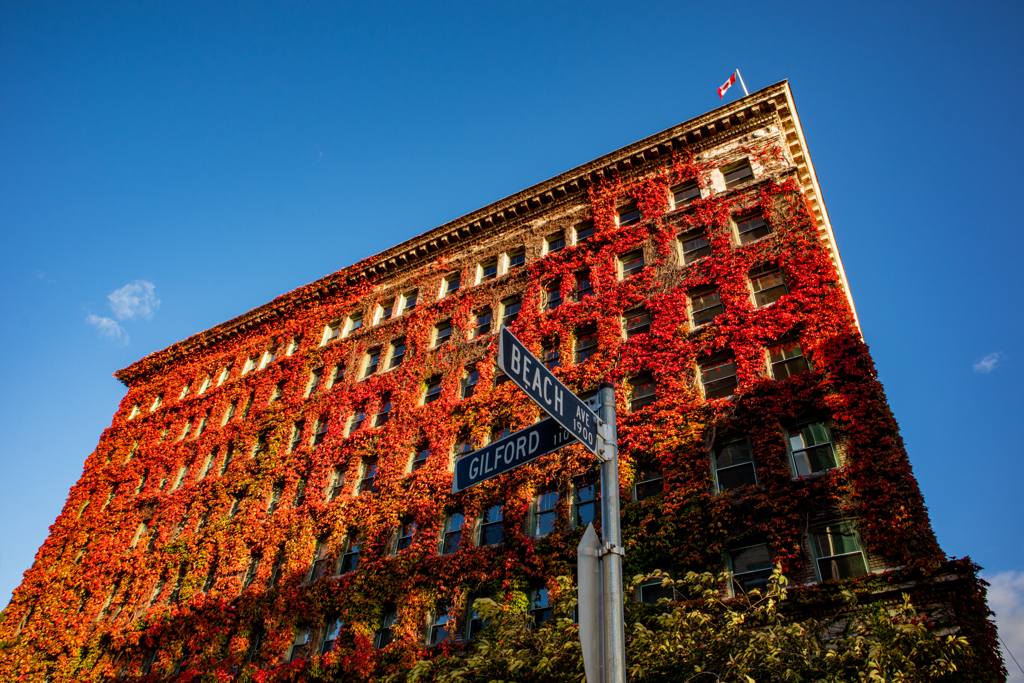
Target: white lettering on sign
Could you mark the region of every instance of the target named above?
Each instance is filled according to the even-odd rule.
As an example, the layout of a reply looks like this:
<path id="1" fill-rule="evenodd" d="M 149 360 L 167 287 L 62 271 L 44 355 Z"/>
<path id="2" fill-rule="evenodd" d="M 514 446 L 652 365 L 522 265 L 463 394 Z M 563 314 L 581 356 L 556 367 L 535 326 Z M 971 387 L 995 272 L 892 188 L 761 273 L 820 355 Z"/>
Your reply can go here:
<path id="1" fill-rule="evenodd" d="M 519 350 L 517 346 L 513 345 L 512 348 L 512 369 L 511 367 L 513 373 L 519 373 L 520 369 L 520 365 L 521 355 Z"/>
<path id="2" fill-rule="evenodd" d="M 479 457 L 474 457 L 470 464 L 470 470 L 469 472 L 471 479 L 476 479 L 479 473 Z"/>

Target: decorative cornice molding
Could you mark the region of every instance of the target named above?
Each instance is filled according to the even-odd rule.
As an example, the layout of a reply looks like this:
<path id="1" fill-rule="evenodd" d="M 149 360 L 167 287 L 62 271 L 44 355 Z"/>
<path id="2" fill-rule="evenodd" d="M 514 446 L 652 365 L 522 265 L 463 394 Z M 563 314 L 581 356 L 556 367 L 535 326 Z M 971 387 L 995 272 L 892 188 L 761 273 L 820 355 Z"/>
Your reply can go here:
<path id="1" fill-rule="evenodd" d="M 435 228 L 311 283 L 292 290 L 255 309 L 152 354 L 116 372 L 114 376 L 128 385 L 157 369 L 197 350 L 210 347 L 245 330 L 259 326 L 292 310 L 343 289 L 418 267 L 427 259 L 448 255 L 473 238 L 526 222 L 557 205 L 575 201 L 592 185 L 607 178 L 639 176 L 682 150 L 698 153 L 765 125 L 777 116 L 777 99 L 785 100 L 783 105 L 795 118 L 795 109 L 791 108 L 788 81 L 781 81 L 735 101 L 607 154 Z"/>

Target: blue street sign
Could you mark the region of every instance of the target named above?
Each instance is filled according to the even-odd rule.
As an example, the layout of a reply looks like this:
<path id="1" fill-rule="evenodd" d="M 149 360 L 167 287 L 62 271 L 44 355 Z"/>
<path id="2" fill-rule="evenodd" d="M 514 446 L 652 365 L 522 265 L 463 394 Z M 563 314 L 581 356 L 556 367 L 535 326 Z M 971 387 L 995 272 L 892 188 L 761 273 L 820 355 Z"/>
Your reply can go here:
<path id="1" fill-rule="evenodd" d="M 500 369 L 514 382 L 537 404 L 594 454 L 598 454 L 597 424 L 598 419 L 595 413 L 552 374 L 505 326 L 500 329 L 498 360 Z"/>
<path id="2" fill-rule="evenodd" d="M 479 450 L 468 454 L 456 461 L 452 489 L 452 494 L 486 480 L 497 476 L 560 448 L 575 441 L 572 435 L 561 427 L 556 421 L 549 418 L 500 439 Z"/>

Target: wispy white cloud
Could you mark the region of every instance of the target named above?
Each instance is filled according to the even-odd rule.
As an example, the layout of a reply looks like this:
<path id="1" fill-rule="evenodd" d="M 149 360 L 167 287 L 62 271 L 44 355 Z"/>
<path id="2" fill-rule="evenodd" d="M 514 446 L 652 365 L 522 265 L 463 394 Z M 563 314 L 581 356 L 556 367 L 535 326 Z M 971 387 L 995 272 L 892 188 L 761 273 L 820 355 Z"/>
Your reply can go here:
<path id="1" fill-rule="evenodd" d="M 115 342 L 125 345 L 129 344 L 129 336 L 126 330 L 116 321 L 108 317 L 103 317 L 93 314 L 89 314 L 85 319 L 87 323 L 94 326 L 102 336 L 106 337 Z"/>
<path id="2" fill-rule="evenodd" d="M 1009 653 L 1024 667 L 1024 572 L 1007 571 L 983 576 L 991 584 L 988 590 L 989 607 L 995 612 L 999 636 L 1003 644 L 1003 655 L 1008 672 L 1007 683 L 1024 683 L 1024 674 Z"/>
<path id="3" fill-rule="evenodd" d="M 137 317 L 151 319 L 161 303 L 155 293 L 155 284 L 144 280 L 135 280 L 112 292 L 108 297 L 112 311 L 118 320 L 133 319 Z"/>
<path id="4" fill-rule="evenodd" d="M 996 368 L 999 363 L 1004 357 L 1001 352 L 991 352 L 982 358 L 972 366 L 974 371 L 987 374 Z"/>

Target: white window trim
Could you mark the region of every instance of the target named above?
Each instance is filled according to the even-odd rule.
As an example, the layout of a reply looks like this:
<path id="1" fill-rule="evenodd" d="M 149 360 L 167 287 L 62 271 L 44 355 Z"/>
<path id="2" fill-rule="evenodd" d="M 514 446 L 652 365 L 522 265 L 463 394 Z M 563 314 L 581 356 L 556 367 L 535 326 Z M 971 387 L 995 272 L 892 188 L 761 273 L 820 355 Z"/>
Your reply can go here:
<path id="1" fill-rule="evenodd" d="M 820 574 L 819 563 L 820 559 L 815 552 L 812 535 L 815 530 L 821 529 L 842 524 L 847 524 L 852 528 L 866 569 L 868 574 L 880 573 L 871 569 L 869 557 L 865 549 L 861 534 L 858 527 L 857 520 L 852 518 L 841 518 L 836 520 L 812 526 L 808 529 L 807 541 L 809 546 L 810 554 L 812 558 L 818 584 L 830 579 L 822 579 Z M 837 556 L 825 556 L 828 557 L 839 557 Z"/>
<path id="2" fill-rule="evenodd" d="M 755 486 L 762 485 L 758 476 L 758 464 L 749 439 L 731 439 L 720 444 L 713 445 L 710 454 L 710 463 L 715 489 L 715 495 L 729 492 L 721 488 L 718 476 L 719 469 L 717 465 L 717 451 L 719 447 L 724 447 L 736 443 L 747 443 L 750 448 L 751 454 L 750 464 L 754 474 Z"/>
<path id="3" fill-rule="evenodd" d="M 218 381 L 218 386 L 224 383 L 229 378 L 230 374 L 231 366 L 229 365 L 223 368 L 219 376 Z"/>
<path id="4" fill-rule="evenodd" d="M 340 331 L 339 338 L 345 338 L 352 334 L 355 331 L 353 326 L 356 321 L 361 321 L 365 318 L 362 312 L 357 312 L 348 315 L 344 320 L 343 325 Z M 362 325 L 360 327 L 355 329 L 362 329 Z"/>

